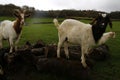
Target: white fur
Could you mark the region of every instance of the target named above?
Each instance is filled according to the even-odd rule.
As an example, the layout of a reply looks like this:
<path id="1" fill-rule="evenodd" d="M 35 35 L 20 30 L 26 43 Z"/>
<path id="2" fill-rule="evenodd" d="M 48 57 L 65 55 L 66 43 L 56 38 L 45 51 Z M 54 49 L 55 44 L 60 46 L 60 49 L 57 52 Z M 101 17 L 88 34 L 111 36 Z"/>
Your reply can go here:
<path id="1" fill-rule="evenodd" d="M 104 44 L 108 39 L 109 41 L 109 38 L 115 38 L 115 32 L 106 32 L 108 33 L 104 33 L 100 40 L 99 39 L 98 45 Z"/>
<path id="2" fill-rule="evenodd" d="M 62 45 L 63 44 L 64 44 L 64 48 L 65 52 L 67 58 L 69 58 L 68 43 L 78 44 L 81 45 L 81 52 L 82 50 L 81 54 L 82 52 L 81 58 L 81 62 L 84 67 L 87 67 L 87 65 L 85 61 L 85 54 L 88 54 L 90 49 L 94 46 L 96 45 L 92 32 L 92 26 L 90 24 L 86 24 L 77 20 L 71 19 L 67 19 L 62 22 L 61 25 L 59 25 L 57 19 L 54 19 L 53 21 L 58 30 L 58 35 L 59 39 L 57 51 L 57 56 L 59 59 L 60 55 L 60 49 Z M 105 33 L 101 38 L 98 43 L 98 45 L 105 43 L 108 38 L 113 37 L 109 35 L 114 32 L 107 32 L 109 33 Z M 67 42 L 66 40 L 67 38 Z M 109 36 L 111 37 L 108 37 Z"/>
<path id="3" fill-rule="evenodd" d="M 14 29 L 13 26 L 15 22 L 16 21 L 14 21 L 5 20 L 1 22 L 0 27 L 0 48 L 2 48 L 2 40 L 5 39 L 9 41 L 10 48 L 10 52 L 9 50 L 10 54 L 13 50 L 14 44 L 14 40 L 16 40 L 15 44 L 16 44 L 20 41 L 19 40 L 20 35 L 17 35 L 17 34 Z"/>
<path id="4" fill-rule="evenodd" d="M 104 14 L 101 14 L 104 19 L 107 15 L 106 13 L 102 13 Z"/>

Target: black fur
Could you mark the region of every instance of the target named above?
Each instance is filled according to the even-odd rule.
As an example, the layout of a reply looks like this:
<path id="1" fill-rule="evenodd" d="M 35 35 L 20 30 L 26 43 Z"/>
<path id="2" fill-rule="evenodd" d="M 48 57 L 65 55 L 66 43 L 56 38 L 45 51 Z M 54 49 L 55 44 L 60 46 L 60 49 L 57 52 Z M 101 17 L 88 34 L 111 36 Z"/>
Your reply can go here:
<path id="1" fill-rule="evenodd" d="M 66 36 L 65 41 L 68 41 L 68 38 Z"/>
<path id="2" fill-rule="evenodd" d="M 101 37 L 105 31 L 108 24 L 109 22 L 110 28 L 112 28 L 112 24 L 108 15 L 104 18 L 100 15 L 96 18 L 95 18 L 94 22 L 96 23 L 92 24 L 92 30 L 95 41 L 97 44 L 98 41 Z M 93 23 L 93 22 L 92 21 L 92 23 Z"/>

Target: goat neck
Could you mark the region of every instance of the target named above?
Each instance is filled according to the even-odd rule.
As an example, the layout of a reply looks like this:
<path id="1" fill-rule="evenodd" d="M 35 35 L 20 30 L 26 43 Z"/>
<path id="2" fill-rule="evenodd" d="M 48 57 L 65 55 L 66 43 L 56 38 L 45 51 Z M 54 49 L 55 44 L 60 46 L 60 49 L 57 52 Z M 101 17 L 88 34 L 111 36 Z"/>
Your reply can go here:
<path id="1" fill-rule="evenodd" d="M 18 36 L 21 32 L 23 24 L 21 24 L 21 20 L 17 18 L 14 23 L 14 27 L 13 25 L 15 31 L 17 34 Z"/>

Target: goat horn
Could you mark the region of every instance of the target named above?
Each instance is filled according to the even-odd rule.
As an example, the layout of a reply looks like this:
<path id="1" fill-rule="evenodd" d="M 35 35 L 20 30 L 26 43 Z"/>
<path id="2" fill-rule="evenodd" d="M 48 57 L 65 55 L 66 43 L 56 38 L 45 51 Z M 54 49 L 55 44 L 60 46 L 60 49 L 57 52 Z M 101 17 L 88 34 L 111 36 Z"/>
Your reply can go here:
<path id="1" fill-rule="evenodd" d="M 19 9 L 15 9 L 14 11 L 20 13 L 20 10 Z"/>
<path id="2" fill-rule="evenodd" d="M 27 10 L 24 9 L 23 12 L 25 13 Z"/>

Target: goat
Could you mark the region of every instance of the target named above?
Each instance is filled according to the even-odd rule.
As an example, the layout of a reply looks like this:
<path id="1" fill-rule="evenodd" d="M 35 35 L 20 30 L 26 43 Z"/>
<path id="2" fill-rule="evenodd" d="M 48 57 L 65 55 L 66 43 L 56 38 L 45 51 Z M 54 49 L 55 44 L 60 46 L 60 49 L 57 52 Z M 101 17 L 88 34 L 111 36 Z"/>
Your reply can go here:
<path id="1" fill-rule="evenodd" d="M 99 13 L 97 17 L 94 19 L 93 20 L 91 23 L 92 25 L 92 30 L 95 41 L 96 42 L 99 40 L 105 31 L 108 24 L 109 24 L 111 30 L 112 32 L 112 23 L 110 19 L 109 15 L 108 15 L 104 13 L 103 14 Z"/>
<path id="2" fill-rule="evenodd" d="M 60 58 L 60 49 L 63 43 L 64 45 L 64 50 L 67 58 L 69 58 L 68 44 L 70 43 L 74 44 L 78 44 L 81 45 L 81 52 L 82 50 L 81 58 L 81 62 L 83 66 L 83 67 L 87 67 L 87 65 L 85 61 L 85 54 L 88 54 L 92 47 L 98 44 L 99 45 L 103 44 L 104 43 L 110 38 L 115 36 L 115 32 L 108 32 L 103 34 L 99 39 L 97 43 L 96 43 L 93 33 L 92 25 L 90 24 L 86 24 L 77 20 L 71 19 L 67 19 L 62 22 L 60 26 L 57 20 L 58 19 L 54 19 L 53 21 L 58 30 L 58 34 L 59 40 L 57 48 L 57 57 Z M 95 36 L 97 36 L 96 34 Z"/>
<path id="3" fill-rule="evenodd" d="M 31 15 L 26 14 L 28 15 L 25 14 L 26 10 L 20 10 L 16 9 L 14 13 L 14 14 L 16 18 L 17 19 L 13 21 L 7 20 L 2 21 L 0 25 L 0 48 L 4 47 L 2 45 L 2 40 L 4 39 L 9 41 L 10 48 L 9 52 L 12 53 L 13 52 L 14 44 L 15 46 L 15 51 L 17 49 L 17 45 L 19 41 L 22 31 L 22 27 L 24 23 L 24 19 L 25 17 L 29 17 Z M 15 43 L 14 41 L 15 39 Z"/>

